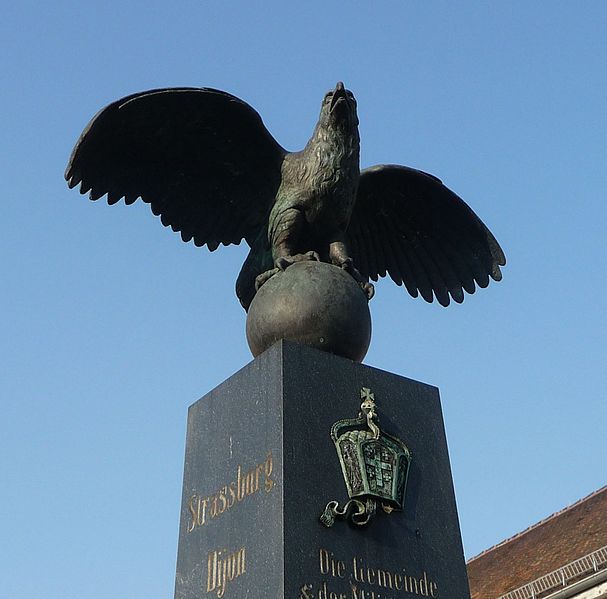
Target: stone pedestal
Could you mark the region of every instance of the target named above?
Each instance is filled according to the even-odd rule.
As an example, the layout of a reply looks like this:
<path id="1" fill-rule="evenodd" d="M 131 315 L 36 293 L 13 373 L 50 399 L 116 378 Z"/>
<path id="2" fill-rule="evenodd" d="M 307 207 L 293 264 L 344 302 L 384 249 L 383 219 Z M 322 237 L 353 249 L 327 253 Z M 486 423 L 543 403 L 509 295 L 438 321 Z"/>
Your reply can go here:
<path id="1" fill-rule="evenodd" d="M 279 342 L 189 408 L 175 599 L 227 598 L 242 599 L 396 599 L 400 597 L 438 597 L 448 599 L 470 599 L 438 391 L 433 387 L 319 351 L 285 342 Z M 328 529 L 318 519 L 330 499 L 343 503 L 348 499 L 337 453 L 329 433 L 334 421 L 358 415 L 362 387 L 374 392 L 381 429 L 403 440 L 413 454 L 403 512 L 381 512 L 364 529 L 340 520 Z"/>

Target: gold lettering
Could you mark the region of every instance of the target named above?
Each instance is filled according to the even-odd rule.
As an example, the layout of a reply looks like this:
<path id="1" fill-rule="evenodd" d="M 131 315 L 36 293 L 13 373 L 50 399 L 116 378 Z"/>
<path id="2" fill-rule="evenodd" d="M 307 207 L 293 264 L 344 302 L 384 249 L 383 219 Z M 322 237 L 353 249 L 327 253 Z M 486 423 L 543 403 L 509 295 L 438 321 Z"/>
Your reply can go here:
<path id="1" fill-rule="evenodd" d="M 228 558 L 221 561 L 220 568 L 220 581 L 217 588 L 217 596 L 222 598 L 225 593 L 226 585 L 225 587 L 226 581 L 226 561 L 230 559 Z"/>
<path id="2" fill-rule="evenodd" d="M 241 467 L 242 466 L 238 465 L 237 472 L 237 499 L 239 503 L 244 499 L 245 495 L 245 481 L 242 477 L 241 471 Z"/>
<path id="3" fill-rule="evenodd" d="M 207 567 L 207 592 L 210 592 L 216 589 L 217 583 L 216 579 L 217 573 L 217 551 L 213 551 L 208 554 Z"/>
<path id="4" fill-rule="evenodd" d="M 402 583 L 402 577 L 399 573 L 394 573 L 393 579 L 394 581 L 394 588 L 398 590 L 403 590 Z"/>
<path id="5" fill-rule="evenodd" d="M 246 572 L 246 549 L 244 546 L 227 556 L 227 550 L 220 551 L 216 550 L 209 553 L 207 559 L 207 593 L 215 591 L 217 597 L 221 599 L 224 595 L 227 587 L 227 583 L 232 581 Z"/>
<path id="6" fill-rule="evenodd" d="M 313 599 L 313 594 L 308 593 L 312 590 L 313 586 L 308 584 L 304 584 L 300 589 L 300 594 L 299 599 Z"/>
<path id="7" fill-rule="evenodd" d="M 417 579 L 412 576 L 407 576 L 406 579 L 408 580 L 409 584 L 409 592 L 412 592 L 416 594 L 419 594 L 418 583 Z"/>
<path id="8" fill-rule="evenodd" d="M 353 572 L 354 578 L 356 582 L 365 582 L 364 577 L 364 575 L 362 567 L 358 568 L 357 565 L 357 560 L 355 556 L 353 559 Z"/>
<path id="9" fill-rule="evenodd" d="M 188 508 L 191 514 L 191 520 L 188 525 L 187 532 L 191 532 L 195 527 L 197 523 L 197 513 L 194 507 L 194 504 L 198 495 L 193 494 L 188 503 Z"/>
<path id="10" fill-rule="evenodd" d="M 407 574 L 405 570 L 397 572 L 366 564 L 362 557 L 352 557 L 351 569 L 347 569 L 345 563 L 340 561 L 329 551 L 325 549 L 320 549 L 319 556 L 320 573 L 326 575 L 342 578 L 349 575 L 352 593 L 349 599 L 388 599 L 386 594 L 372 590 L 361 589 L 354 583 L 362 583 L 374 586 L 376 585 L 385 589 L 394 589 L 415 595 L 437 599 L 439 595 L 437 583 L 431 579 L 429 574 L 424 570 L 416 576 Z"/>
<path id="11" fill-rule="evenodd" d="M 259 480 L 260 473 L 263 473 L 264 469 L 264 464 L 258 464 L 255 470 L 255 487 L 258 491 L 260 487 Z"/>
<path id="12" fill-rule="evenodd" d="M 326 550 L 321 548 L 319 552 L 319 565 L 321 574 L 326 574 L 330 573 L 333 577 L 345 578 L 346 566 L 344 562 L 336 559 L 334 555 Z"/>
<path id="13" fill-rule="evenodd" d="M 219 508 L 219 514 L 223 514 L 227 508 L 227 501 L 226 497 L 227 487 L 223 487 L 223 488 L 219 493 L 219 500 L 221 504 Z"/>
<path id="14" fill-rule="evenodd" d="M 390 589 L 394 588 L 392 582 L 392 574 L 388 571 L 386 571 L 379 569 L 377 571 L 378 580 L 378 584 L 383 587 L 390 588 Z"/>
<path id="15" fill-rule="evenodd" d="M 229 485 L 229 495 L 230 497 L 228 501 L 228 509 L 230 509 L 234 504 L 236 500 L 235 486 L 235 482 L 233 480 Z"/>
<path id="16" fill-rule="evenodd" d="M 205 525 L 209 519 L 214 519 L 233 507 L 237 503 L 243 501 L 245 497 L 253 495 L 261 491 L 262 486 L 268 494 L 274 486 L 274 481 L 271 477 L 273 472 L 273 460 L 272 453 L 268 452 L 265 460 L 258 463 L 251 469 L 245 472 L 241 464 L 237 465 L 235 479 L 225 485 L 206 497 L 194 493 L 187 502 L 186 509 L 190 516 L 186 529 L 189 534 L 197 527 Z M 209 517 L 207 519 L 207 505 Z"/>
<path id="17" fill-rule="evenodd" d="M 337 593 L 328 589 L 327 582 L 323 581 L 322 585 L 319 589 L 318 594 L 318 599 L 347 599 L 347 595 L 344 593 Z"/>
<path id="18" fill-rule="evenodd" d="M 428 589 L 428 584 L 427 575 L 425 571 L 423 571 L 423 575 L 419 580 L 420 593 L 424 596 L 429 596 Z"/>
<path id="19" fill-rule="evenodd" d="M 245 489 L 246 495 L 253 495 L 256 491 L 254 483 L 255 481 L 255 471 L 251 470 L 246 474 L 245 481 Z"/>
<path id="20" fill-rule="evenodd" d="M 227 561 L 226 576 L 226 580 L 233 581 L 236 576 L 236 559 L 233 553 Z"/>
<path id="21" fill-rule="evenodd" d="M 246 551 L 244 546 L 239 549 L 238 554 L 238 577 L 242 574 L 246 573 Z"/>
<path id="22" fill-rule="evenodd" d="M 204 525 L 206 521 L 206 510 L 209 500 L 209 498 L 205 498 L 202 502 L 202 520 L 200 521 L 200 525 Z"/>
<path id="23" fill-rule="evenodd" d="M 319 552 L 319 566 L 321 574 L 327 574 L 329 571 L 329 554 L 327 550 L 321 548 Z"/>
<path id="24" fill-rule="evenodd" d="M 274 485 L 274 482 L 271 477 L 273 470 L 273 460 L 272 453 L 273 452 L 269 451 L 264 465 L 265 475 L 265 490 L 268 494 L 272 489 Z"/>

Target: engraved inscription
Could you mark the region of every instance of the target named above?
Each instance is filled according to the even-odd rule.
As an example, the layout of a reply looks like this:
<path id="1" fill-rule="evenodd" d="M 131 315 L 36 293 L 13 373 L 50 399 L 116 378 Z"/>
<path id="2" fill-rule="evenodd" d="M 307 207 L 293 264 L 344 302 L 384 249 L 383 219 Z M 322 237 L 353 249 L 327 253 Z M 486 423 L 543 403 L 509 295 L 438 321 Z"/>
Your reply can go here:
<path id="1" fill-rule="evenodd" d="M 204 526 L 210 520 L 216 518 L 247 498 L 261 491 L 268 493 L 273 489 L 275 482 L 273 478 L 273 459 L 271 450 L 267 455 L 265 460 L 257 464 L 252 468 L 245 471 L 241 465 L 237 466 L 235 478 L 224 486 L 208 495 L 194 493 L 190 496 L 187 506 L 190 516 L 187 528 L 188 533 L 192 532 L 195 528 Z"/>
<path id="2" fill-rule="evenodd" d="M 367 562 L 358 555 L 345 560 L 340 559 L 327 549 L 320 548 L 318 561 L 319 573 L 324 578 L 318 582 L 308 582 L 300 586 L 298 599 L 395 599 L 414 596 L 436 598 L 440 597 L 438 584 L 425 570 L 420 573 L 411 573 L 404 568 L 393 570 L 382 568 Z"/>
<path id="3" fill-rule="evenodd" d="M 214 593 L 220 598 L 224 596 L 228 583 L 232 581 L 246 573 L 246 549 L 244 546 L 229 554 L 227 550 L 215 550 L 208 553 L 207 560 L 207 578 L 206 593 Z"/>

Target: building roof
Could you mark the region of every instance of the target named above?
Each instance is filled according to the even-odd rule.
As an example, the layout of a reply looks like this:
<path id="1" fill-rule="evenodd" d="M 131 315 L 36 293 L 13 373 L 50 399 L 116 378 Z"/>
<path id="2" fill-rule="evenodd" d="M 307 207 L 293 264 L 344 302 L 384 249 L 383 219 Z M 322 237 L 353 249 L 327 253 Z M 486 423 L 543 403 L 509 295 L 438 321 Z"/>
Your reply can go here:
<path id="1" fill-rule="evenodd" d="M 467 565 L 472 599 L 497 599 L 503 595 L 562 567 L 607 545 L 607 485 L 592 494 L 469 560 Z"/>

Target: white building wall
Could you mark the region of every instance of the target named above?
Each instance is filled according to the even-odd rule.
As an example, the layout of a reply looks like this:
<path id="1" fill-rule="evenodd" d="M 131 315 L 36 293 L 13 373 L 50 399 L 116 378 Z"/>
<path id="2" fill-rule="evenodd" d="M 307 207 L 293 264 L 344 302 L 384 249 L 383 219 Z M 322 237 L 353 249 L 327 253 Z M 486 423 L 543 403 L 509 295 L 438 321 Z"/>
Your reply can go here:
<path id="1" fill-rule="evenodd" d="M 571 599 L 596 599 L 602 597 L 607 597 L 607 580 L 598 585 L 581 592 L 582 593 L 576 594 L 571 596 Z"/>

